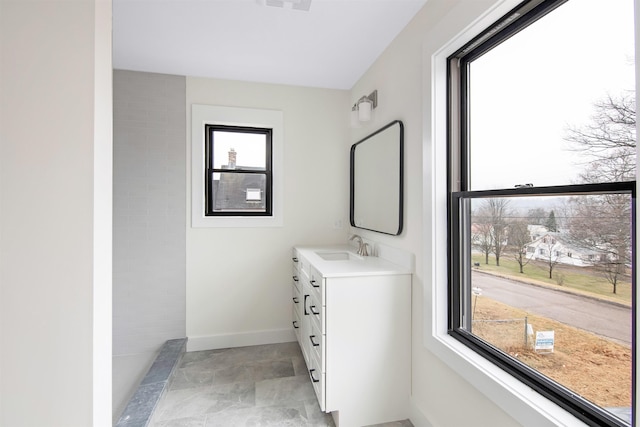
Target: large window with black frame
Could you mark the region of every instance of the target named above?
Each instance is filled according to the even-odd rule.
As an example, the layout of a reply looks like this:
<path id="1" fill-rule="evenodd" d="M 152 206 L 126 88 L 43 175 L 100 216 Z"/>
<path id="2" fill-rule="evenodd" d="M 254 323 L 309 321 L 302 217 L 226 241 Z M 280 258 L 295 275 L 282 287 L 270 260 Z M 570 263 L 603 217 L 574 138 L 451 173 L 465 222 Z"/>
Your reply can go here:
<path id="1" fill-rule="evenodd" d="M 448 58 L 449 150 L 449 334 L 589 425 L 634 426 L 635 361 L 635 224 L 636 120 L 633 0 L 526 0 Z"/>
<path id="2" fill-rule="evenodd" d="M 205 125 L 205 207 L 207 216 L 272 216 L 272 129 L 255 127 L 216 125 Z"/>

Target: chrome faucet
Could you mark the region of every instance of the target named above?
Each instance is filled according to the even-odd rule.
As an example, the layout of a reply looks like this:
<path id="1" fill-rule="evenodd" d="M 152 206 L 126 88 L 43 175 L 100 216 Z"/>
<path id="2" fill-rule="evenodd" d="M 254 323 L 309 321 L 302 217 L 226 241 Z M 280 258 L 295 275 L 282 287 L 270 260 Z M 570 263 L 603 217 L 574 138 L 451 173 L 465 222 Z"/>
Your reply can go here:
<path id="1" fill-rule="evenodd" d="M 354 240 L 358 242 L 358 247 L 357 254 L 361 256 L 369 256 L 367 248 L 369 246 L 368 244 L 363 242 L 362 238 L 358 235 L 354 234 L 348 239 L 350 240 Z"/>

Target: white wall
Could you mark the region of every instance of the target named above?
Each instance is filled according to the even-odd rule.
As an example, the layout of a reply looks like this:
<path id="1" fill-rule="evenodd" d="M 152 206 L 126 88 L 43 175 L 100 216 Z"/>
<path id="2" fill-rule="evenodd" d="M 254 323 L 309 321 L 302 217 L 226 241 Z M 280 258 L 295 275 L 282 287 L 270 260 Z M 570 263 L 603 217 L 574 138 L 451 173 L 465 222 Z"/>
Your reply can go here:
<path id="1" fill-rule="evenodd" d="M 111 367 L 111 2 L 107 0 L 61 2 L 39 1 L 0 1 L 0 125 L 1 129 L 0 166 L 0 426 L 69 426 L 110 425 Z"/>
<path id="2" fill-rule="evenodd" d="M 257 228 L 192 228 L 189 220 L 187 226 L 187 322 L 188 350 L 260 343 L 294 339 L 291 323 L 291 247 L 296 244 L 315 244 L 347 242 L 349 182 L 349 143 L 348 124 L 349 104 L 347 91 L 331 90 L 187 77 L 187 123 L 190 123 L 191 104 L 218 105 L 283 111 L 284 118 L 284 226 Z M 187 206 L 189 219 L 191 213 L 189 200 Z M 335 226 L 336 221 L 342 223 L 341 229 Z M 191 158 L 190 148 L 186 159 Z M 191 176 L 190 166 L 186 176 Z"/>

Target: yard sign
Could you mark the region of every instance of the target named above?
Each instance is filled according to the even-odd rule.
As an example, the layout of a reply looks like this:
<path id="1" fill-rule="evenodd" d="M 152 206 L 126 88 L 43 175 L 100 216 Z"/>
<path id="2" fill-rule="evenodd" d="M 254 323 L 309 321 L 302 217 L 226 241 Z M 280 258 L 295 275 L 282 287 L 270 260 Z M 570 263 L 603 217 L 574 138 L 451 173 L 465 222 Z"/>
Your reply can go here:
<path id="1" fill-rule="evenodd" d="M 535 351 L 539 353 L 553 353 L 554 349 L 554 331 L 536 331 Z"/>

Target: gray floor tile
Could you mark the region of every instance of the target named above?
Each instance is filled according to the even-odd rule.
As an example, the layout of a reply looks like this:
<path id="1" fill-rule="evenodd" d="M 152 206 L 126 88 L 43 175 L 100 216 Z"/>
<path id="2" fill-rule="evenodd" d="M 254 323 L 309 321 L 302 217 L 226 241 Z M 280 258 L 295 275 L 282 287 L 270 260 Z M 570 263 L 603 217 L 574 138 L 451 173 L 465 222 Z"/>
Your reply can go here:
<path id="1" fill-rule="evenodd" d="M 289 342 L 291 343 L 274 344 L 276 351 L 280 356 L 285 357 L 302 357 L 302 353 L 298 343 L 296 342 Z"/>
<path id="2" fill-rule="evenodd" d="M 302 355 L 294 357 L 292 359 L 294 370 L 295 375 L 308 375 L 306 364 Z"/>
<path id="3" fill-rule="evenodd" d="M 332 416 L 321 411 L 298 344 L 289 343 L 185 353 L 182 358 L 180 368 L 174 371 L 170 389 L 159 403 L 150 427 L 272 427 L 336 427 Z M 413 427 L 409 420 L 381 424 L 374 427 Z"/>
<path id="4" fill-rule="evenodd" d="M 256 383 L 255 390 L 256 406 L 270 406 L 280 404 L 287 402 L 298 401 L 302 402 L 315 398 L 315 393 L 312 385 L 307 376 L 294 376 L 292 377 L 283 378 L 261 381 Z"/>
<path id="5" fill-rule="evenodd" d="M 243 381 L 250 381 L 255 382 L 271 379 L 295 376 L 293 363 L 290 357 L 289 359 L 275 360 L 252 361 L 246 362 L 242 365 L 225 368 L 221 368 L 215 371 L 214 376 L 214 384 L 223 383 L 227 383 Z"/>
<path id="6" fill-rule="evenodd" d="M 210 359 L 215 359 L 216 355 L 228 351 L 228 349 L 218 349 L 214 350 L 208 350 L 204 351 L 188 352 L 183 355 L 180 366 L 182 368 L 193 366 L 198 366 L 203 368 L 209 363 Z"/>
<path id="7" fill-rule="evenodd" d="M 206 386 L 213 386 L 214 371 L 210 369 L 205 369 L 195 366 L 184 368 L 180 368 L 175 371 L 169 386 L 169 390 L 176 390 L 188 388 L 194 388 Z"/>
<path id="8" fill-rule="evenodd" d="M 229 384 L 214 385 L 210 387 L 192 388 L 177 390 L 171 390 L 166 394 L 158 408 L 157 421 L 166 421 L 172 419 L 199 416 L 231 409 L 255 407 L 255 383 L 234 383 Z"/>
<path id="9" fill-rule="evenodd" d="M 156 421 L 151 422 L 148 427 L 204 427 L 206 420 L 206 415 L 201 415 L 203 416 L 181 418 L 155 422 Z"/>
<path id="10" fill-rule="evenodd" d="M 400 421 L 391 422 L 387 423 L 379 424 L 368 426 L 369 427 L 413 427 L 413 424 L 408 420 L 402 420 Z"/>
<path id="11" fill-rule="evenodd" d="M 307 400 L 304 402 L 307 415 L 307 421 L 309 426 L 318 427 L 335 427 L 332 415 L 322 412 L 315 396 L 311 399 Z"/>
<path id="12" fill-rule="evenodd" d="M 291 358 L 287 359 L 281 360 L 274 360 L 252 363 L 253 373 L 253 380 L 257 382 L 270 379 L 274 379 L 290 377 L 294 377 L 295 373 L 293 363 Z"/>
<path id="13" fill-rule="evenodd" d="M 291 357 L 288 353 L 293 352 L 292 346 L 287 345 L 282 348 L 277 344 L 264 345 L 248 347 L 241 347 L 229 349 L 227 351 L 215 354 L 211 360 L 218 365 L 217 367 L 237 366 L 253 362 L 269 360 L 278 360 L 284 358 Z"/>
<path id="14" fill-rule="evenodd" d="M 259 426 L 298 427 L 307 426 L 306 413 L 303 403 L 296 406 L 284 406 L 258 407 L 225 411 L 209 415 L 206 421 L 205 427 L 219 427 L 236 426 L 240 427 Z"/>

